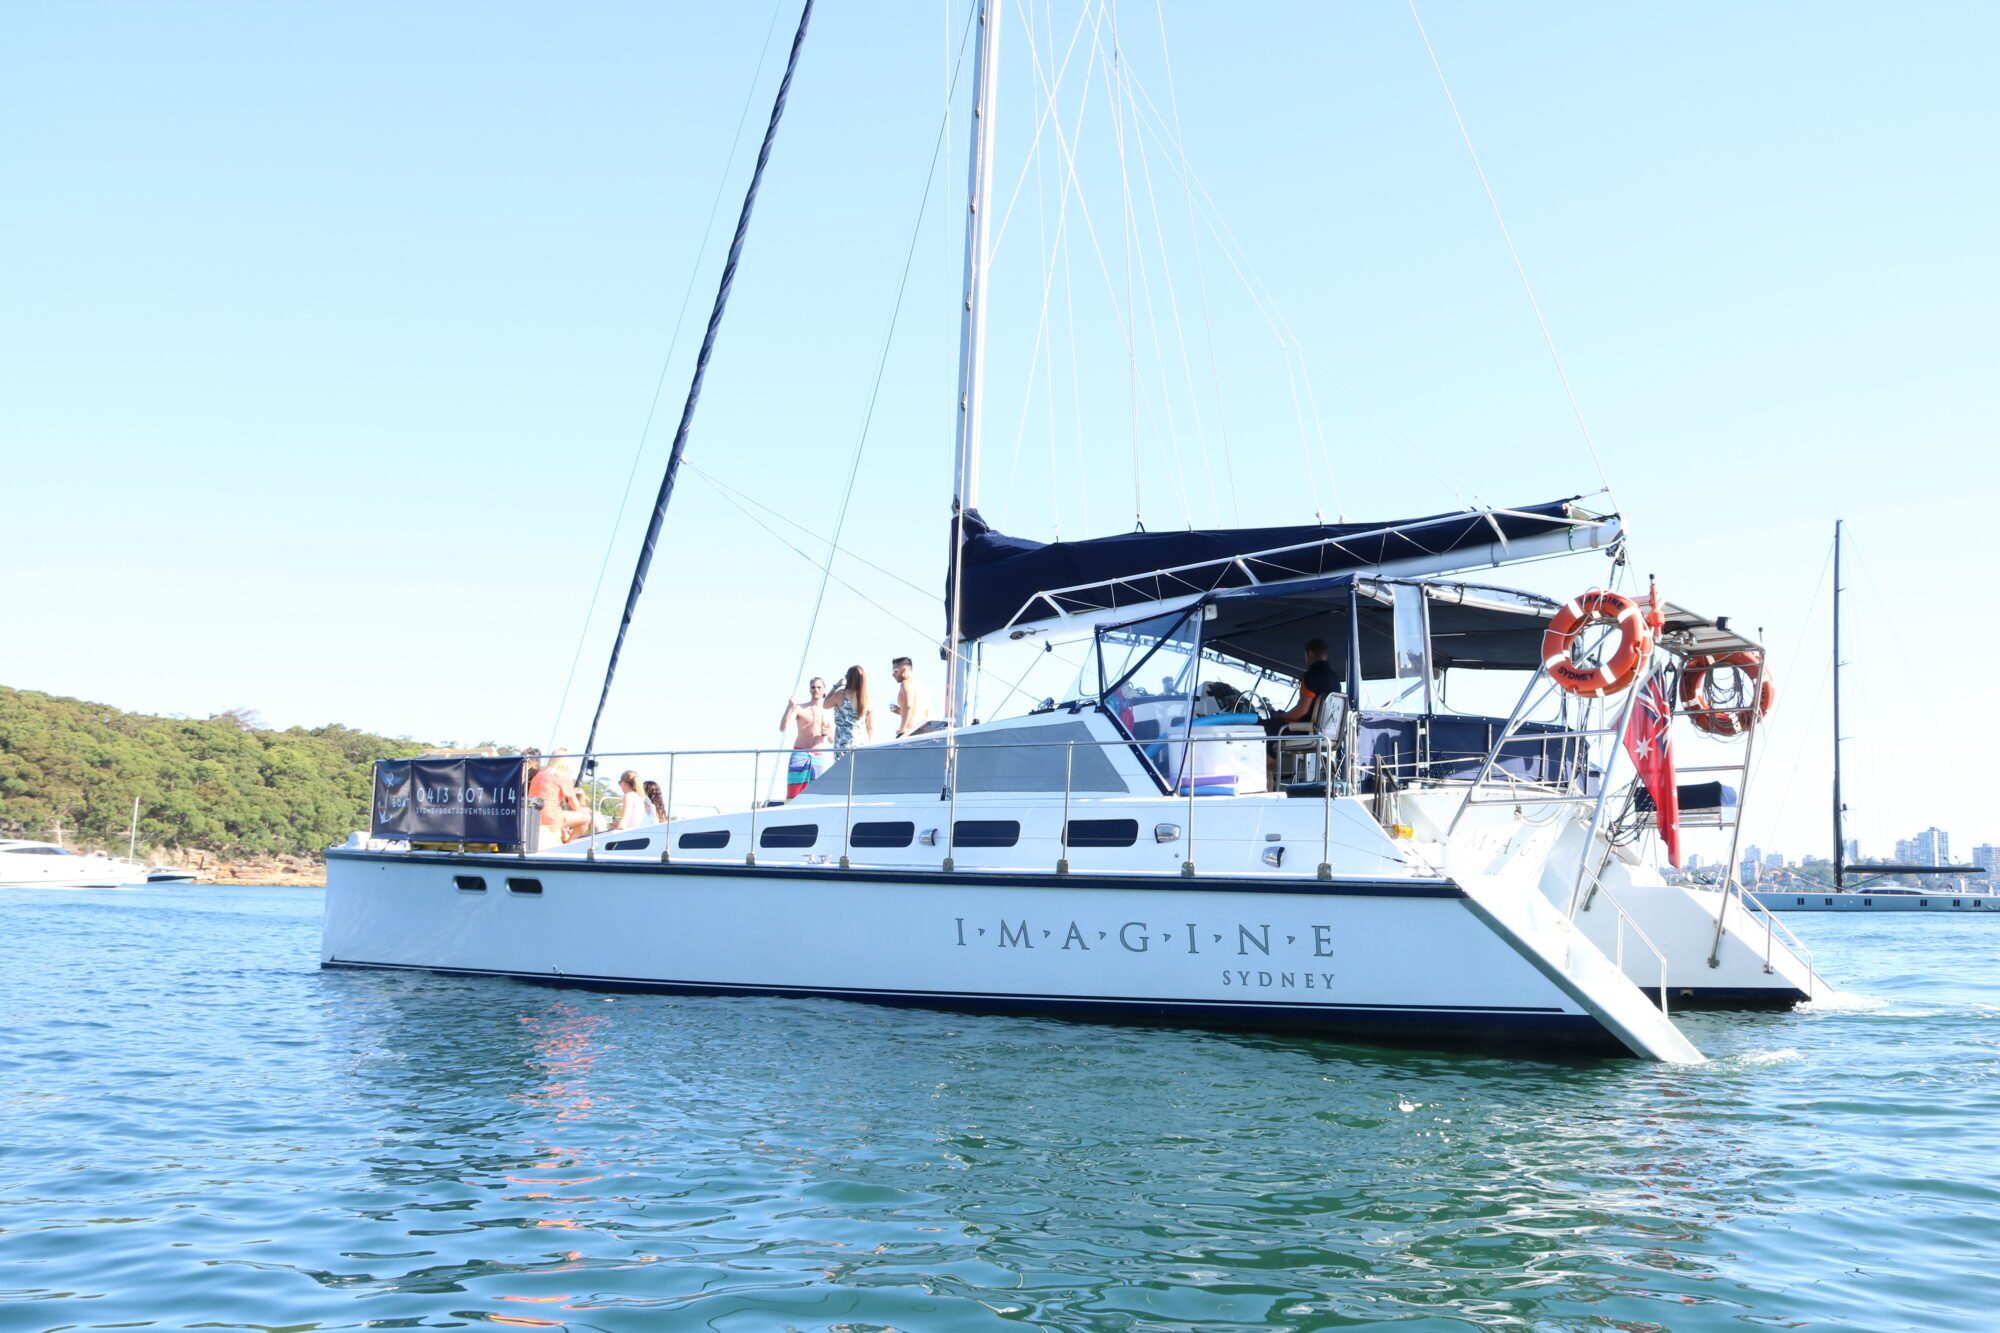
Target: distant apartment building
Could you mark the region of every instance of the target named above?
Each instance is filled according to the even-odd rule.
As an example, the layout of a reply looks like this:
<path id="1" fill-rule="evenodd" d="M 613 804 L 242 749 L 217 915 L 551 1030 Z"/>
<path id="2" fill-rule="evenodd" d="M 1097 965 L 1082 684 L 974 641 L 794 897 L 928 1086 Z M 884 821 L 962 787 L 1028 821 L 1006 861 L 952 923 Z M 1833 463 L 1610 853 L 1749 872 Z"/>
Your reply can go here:
<path id="1" fill-rule="evenodd" d="M 1786 856 L 1779 852 L 1774 851 L 1764 855 L 1763 866 L 1767 869 L 1773 870 L 1784 869 L 1787 864 Z"/>
<path id="2" fill-rule="evenodd" d="M 1949 843 L 1948 834 L 1933 826 L 1913 838 L 1898 841 L 1896 845 L 1896 863 L 1912 865 L 1941 866 L 1950 864 Z"/>
<path id="3" fill-rule="evenodd" d="M 1845 860 L 1852 862 L 1858 862 L 1861 858 L 1858 839 L 1848 839 L 1845 846 Z"/>
<path id="4" fill-rule="evenodd" d="M 1973 850 L 1972 863 L 1984 869 L 1990 879 L 2000 879 L 2000 846 L 1989 844 L 1978 846 Z"/>

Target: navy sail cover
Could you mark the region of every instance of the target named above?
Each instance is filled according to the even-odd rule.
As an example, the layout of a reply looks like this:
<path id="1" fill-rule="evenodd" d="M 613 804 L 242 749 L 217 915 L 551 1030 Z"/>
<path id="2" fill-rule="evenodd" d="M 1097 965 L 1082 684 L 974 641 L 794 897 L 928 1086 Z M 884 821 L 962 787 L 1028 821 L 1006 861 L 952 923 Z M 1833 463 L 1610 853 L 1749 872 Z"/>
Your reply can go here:
<path id="1" fill-rule="evenodd" d="M 1014 625 L 1028 626 L 1066 614 L 1088 613 L 1266 582 L 1367 570 L 1394 561 L 1453 553 L 1604 521 L 1604 517 L 1575 508 L 1573 498 L 1510 510 L 1458 511 L 1392 522 L 1305 525 L 1238 529 L 1140 532 L 1071 542 L 1042 543 L 995 532 L 971 509 L 964 514 L 962 636 L 971 641 Z"/>

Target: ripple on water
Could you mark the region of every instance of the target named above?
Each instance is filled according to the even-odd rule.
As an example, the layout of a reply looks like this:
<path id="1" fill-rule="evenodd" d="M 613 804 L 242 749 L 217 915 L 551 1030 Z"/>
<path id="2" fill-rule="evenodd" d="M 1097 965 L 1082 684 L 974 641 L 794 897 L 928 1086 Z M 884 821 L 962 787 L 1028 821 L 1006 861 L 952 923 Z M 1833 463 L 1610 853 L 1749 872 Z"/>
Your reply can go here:
<path id="1" fill-rule="evenodd" d="M 1819 964 L 1850 991 L 1790 1015 L 1686 1015 L 1687 1030 L 1714 1060 L 1686 1069 L 1619 1063 L 1541 1066 L 1279 1039 L 907 1013 L 836 1004 L 602 996 L 499 982 L 317 971 L 318 894 L 296 891 L 185 889 L 0 897 L 0 930 L 38 944 L 0 969 L 0 1152 L 0 1325 L 31 1328 L 128 1323 L 338 1327 L 495 1323 L 580 1328 L 1323 1328 L 1364 1325 L 1678 1329 L 1739 1323 L 1933 1329 L 1987 1327 L 1982 1278 L 2000 1241 L 2000 1061 L 1992 987 L 1994 936 L 1958 939 L 1948 975 L 1935 968 L 1935 923 L 1843 937 L 1839 920 L 1807 925 Z"/>

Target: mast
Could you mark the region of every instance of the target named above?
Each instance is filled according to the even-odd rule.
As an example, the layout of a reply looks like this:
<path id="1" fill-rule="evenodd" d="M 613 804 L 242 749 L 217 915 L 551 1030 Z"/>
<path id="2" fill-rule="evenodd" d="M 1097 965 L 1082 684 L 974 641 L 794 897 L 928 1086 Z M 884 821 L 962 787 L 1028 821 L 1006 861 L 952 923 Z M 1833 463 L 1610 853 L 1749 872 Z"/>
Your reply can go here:
<path id="1" fill-rule="evenodd" d="M 964 720 L 969 683 L 961 643 L 961 557 L 964 512 L 978 504 L 978 472 L 989 237 L 986 223 L 991 199 L 990 155 L 992 146 L 999 37 L 999 0 L 976 0 L 980 7 L 971 132 L 957 413 L 954 450 L 952 578 L 948 632 L 946 696 L 947 720 L 955 726 Z"/>
<path id="2" fill-rule="evenodd" d="M 1841 663 L 1840 613 L 1841 595 L 1841 548 L 1843 520 L 1836 520 L 1833 555 L 1833 658 L 1832 667 L 1833 689 L 1833 786 L 1832 790 L 1834 847 L 1833 851 L 1834 887 L 1837 892 L 1843 889 L 1846 864 L 1846 842 L 1844 834 L 1844 807 L 1842 792 L 1840 677 Z"/>

